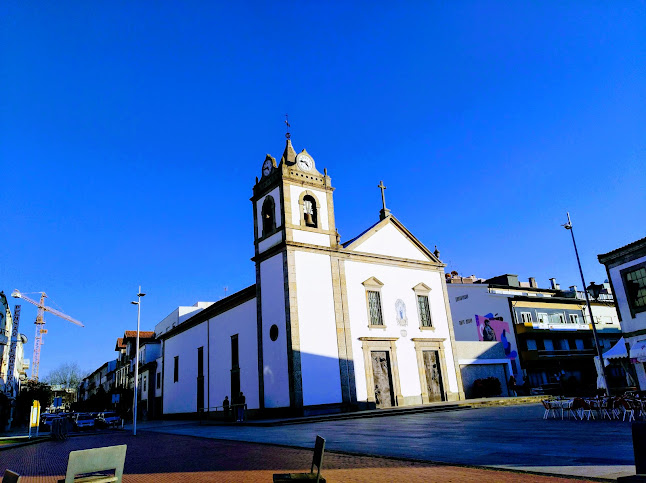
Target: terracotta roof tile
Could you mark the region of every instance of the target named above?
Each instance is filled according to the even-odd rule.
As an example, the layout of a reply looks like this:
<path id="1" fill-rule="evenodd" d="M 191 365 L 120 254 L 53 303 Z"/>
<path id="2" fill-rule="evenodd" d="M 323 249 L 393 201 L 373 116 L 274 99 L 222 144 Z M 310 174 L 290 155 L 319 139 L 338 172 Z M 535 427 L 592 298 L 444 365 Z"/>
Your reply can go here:
<path id="1" fill-rule="evenodd" d="M 140 339 L 143 338 L 154 338 L 154 331 L 140 331 L 139 333 Z M 129 338 L 136 338 L 137 334 L 137 331 L 130 331 L 126 330 L 124 334 L 124 339 Z"/>
<path id="2" fill-rule="evenodd" d="M 116 345 L 115 350 L 118 350 L 126 348 L 123 338 L 118 338 L 117 341 Z"/>

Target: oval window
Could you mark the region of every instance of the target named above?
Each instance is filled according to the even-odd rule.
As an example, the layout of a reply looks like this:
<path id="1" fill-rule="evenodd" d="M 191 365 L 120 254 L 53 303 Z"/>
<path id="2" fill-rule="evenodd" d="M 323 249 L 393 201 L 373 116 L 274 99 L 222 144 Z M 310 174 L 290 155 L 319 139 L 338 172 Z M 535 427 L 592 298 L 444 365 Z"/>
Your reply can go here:
<path id="1" fill-rule="evenodd" d="M 276 341 L 278 337 L 278 328 L 276 324 L 272 325 L 269 332 L 270 338 L 272 341 Z"/>

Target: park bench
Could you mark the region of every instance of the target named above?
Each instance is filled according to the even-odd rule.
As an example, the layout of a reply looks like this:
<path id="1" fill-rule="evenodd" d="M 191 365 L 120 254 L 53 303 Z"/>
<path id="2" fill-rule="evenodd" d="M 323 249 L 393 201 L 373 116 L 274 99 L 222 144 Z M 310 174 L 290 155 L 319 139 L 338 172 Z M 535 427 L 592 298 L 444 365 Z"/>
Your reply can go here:
<path id="1" fill-rule="evenodd" d="M 99 448 L 93 448 L 85 450 L 71 451 L 69 456 L 66 475 L 65 479 L 59 481 L 58 483 L 122 483 L 122 477 L 127 445 L 119 445 Z M 87 475 L 93 474 L 89 476 L 85 476 L 75 479 L 77 475 Z M 114 472 L 114 475 L 105 474 L 109 472 Z"/>
<path id="2" fill-rule="evenodd" d="M 325 444 L 325 439 L 317 435 L 314 450 L 313 458 L 310 473 L 273 474 L 273 483 L 285 483 L 301 481 L 315 481 L 320 483 L 324 483 L 327 481 L 320 475 L 322 467 Z M 315 465 L 317 469 L 316 474 L 314 470 Z"/>

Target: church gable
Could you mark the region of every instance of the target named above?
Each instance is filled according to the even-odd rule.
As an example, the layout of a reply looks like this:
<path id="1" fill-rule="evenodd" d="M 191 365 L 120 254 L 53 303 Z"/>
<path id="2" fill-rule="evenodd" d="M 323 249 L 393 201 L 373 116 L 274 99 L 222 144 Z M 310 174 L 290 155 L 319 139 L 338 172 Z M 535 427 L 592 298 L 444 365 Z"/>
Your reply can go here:
<path id="1" fill-rule="evenodd" d="M 373 254 L 406 259 L 439 263 L 438 259 L 420 242 L 399 222 L 392 216 L 388 216 L 355 239 L 344 245 L 345 248 L 350 251 Z"/>

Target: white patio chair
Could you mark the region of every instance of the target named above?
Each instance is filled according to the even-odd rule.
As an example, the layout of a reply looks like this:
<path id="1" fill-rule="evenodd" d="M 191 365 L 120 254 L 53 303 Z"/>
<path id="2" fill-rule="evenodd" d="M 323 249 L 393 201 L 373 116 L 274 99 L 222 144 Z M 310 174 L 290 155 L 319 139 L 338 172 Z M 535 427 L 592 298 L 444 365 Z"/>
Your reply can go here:
<path id="1" fill-rule="evenodd" d="M 103 483 L 122 483 L 122 477 L 127 445 L 119 445 L 117 446 L 94 448 L 85 450 L 71 451 L 69 455 L 66 476 L 64 480 L 59 480 L 59 483 L 78 483 L 82 482 Z M 94 475 L 82 477 L 78 479 L 74 479 L 78 475 L 86 475 L 91 473 L 95 473 Z M 114 476 L 106 473 L 114 471 Z"/>

